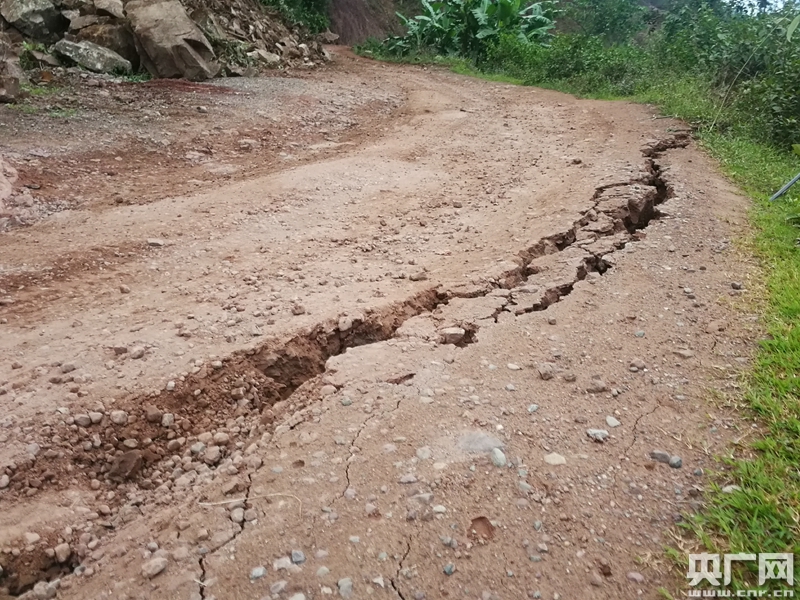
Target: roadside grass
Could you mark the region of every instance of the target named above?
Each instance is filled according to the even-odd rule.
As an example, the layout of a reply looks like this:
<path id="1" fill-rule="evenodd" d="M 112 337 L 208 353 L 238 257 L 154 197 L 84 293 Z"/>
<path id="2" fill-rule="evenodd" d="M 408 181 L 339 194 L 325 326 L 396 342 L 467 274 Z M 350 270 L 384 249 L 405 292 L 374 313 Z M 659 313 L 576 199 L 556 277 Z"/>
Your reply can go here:
<path id="1" fill-rule="evenodd" d="M 621 99 L 656 105 L 663 115 L 681 119 L 693 127 L 698 141 L 718 162 L 723 172 L 753 200 L 749 217 L 755 229 L 750 247 L 762 264 L 765 281 L 765 297 L 760 305 L 765 338 L 759 341 L 752 369 L 743 382 L 746 409 L 761 425 L 762 438 L 733 449 L 731 457 L 718 457 L 725 471 L 715 476 L 707 494 L 704 512 L 688 516 L 682 527 L 712 553 L 800 552 L 800 246 L 800 187 L 800 183 L 774 203 L 767 198 L 800 171 L 800 157 L 760 142 L 748 124 L 748 116 L 729 108 L 719 110 L 721 99 L 701 79 L 664 71 L 628 96 L 616 95 L 601 83 L 587 93 L 587 83 L 580 80 L 535 81 L 539 87 L 601 99 Z M 522 83 L 518 77 L 504 75 L 510 71 L 495 65 L 482 72 L 467 61 L 416 56 L 394 61 L 447 66 L 457 73 L 513 83 Z M 739 574 L 744 575 L 744 581 L 734 581 L 735 589 L 753 588 L 758 570 L 758 562 L 740 562 Z M 673 547 L 665 550 L 678 571 L 686 572 L 687 555 Z M 765 588 L 784 589 L 785 582 L 767 580 Z M 740 488 L 724 494 L 719 487 L 732 482 Z M 795 562 L 795 577 L 800 579 L 800 562 Z M 668 590 L 661 588 L 658 593 L 670 599 Z M 373 58 L 387 59 L 376 52 L 370 52 Z M 518 68 L 509 70 L 516 76 Z"/>

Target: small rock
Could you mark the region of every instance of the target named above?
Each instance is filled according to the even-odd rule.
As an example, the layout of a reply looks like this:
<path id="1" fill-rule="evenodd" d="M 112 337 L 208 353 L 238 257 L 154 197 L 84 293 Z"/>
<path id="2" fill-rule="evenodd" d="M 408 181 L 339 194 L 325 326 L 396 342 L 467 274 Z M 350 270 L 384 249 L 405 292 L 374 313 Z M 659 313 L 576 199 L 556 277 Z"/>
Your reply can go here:
<path id="1" fill-rule="evenodd" d="M 278 595 L 284 591 L 288 585 L 288 582 L 285 580 L 280 580 L 273 583 L 270 587 L 270 593 L 274 595 Z"/>
<path id="2" fill-rule="evenodd" d="M 494 465 L 498 467 L 504 467 L 507 461 L 504 452 L 499 448 L 493 448 L 490 455 L 491 460 Z"/>
<path id="3" fill-rule="evenodd" d="M 306 595 L 300 592 L 299 592 L 290 596 L 288 600 L 306 600 Z"/>
<path id="4" fill-rule="evenodd" d="M 50 600 L 56 597 L 58 589 L 60 585 L 60 580 L 54 580 L 56 581 L 49 582 L 41 581 L 36 584 L 33 589 L 33 597 L 37 600 Z"/>
<path id="5" fill-rule="evenodd" d="M 739 290 L 743 289 L 743 284 L 740 282 L 731 282 L 731 288 L 735 290 Z"/>
<path id="6" fill-rule="evenodd" d="M 680 350 L 676 350 L 672 353 L 681 358 L 688 359 L 694 356 L 694 352 L 690 350 L 686 349 L 678 349 Z"/>
<path id="7" fill-rule="evenodd" d="M 161 239 L 155 238 L 150 238 L 148 239 L 147 240 L 147 244 L 152 247 L 161 247 L 165 246 L 165 241 Z"/>
<path id="8" fill-rule="evenodd" d="M 122 284 L 119 287 L 119 289 L 120 293 L 124 294 L 128 294 L 131 292 L 131 288 L 128 285 Z"/>
<path id="9" fill-rule="evenodd" d="M 557 453 L 552 453 L 544 456 L 544 462 L 552 466 L 563 465 L 567 463 L 565 457 Z"/>
<path id="10" fill-rule="evenodd" d="M 677 456 L 673 456 L 669 459 L 668 463 L 671 468 L 678 469 L 682 467 L 682 461 L 681 457 Z"/>
<path id="11" fill-rule="evenodd" d="M 448 327 L 440 330 L 440 342 L 443 344 L 452 344 L 456 345 L 462 342 L 467 332 L 463 328 L 457 327 Z"/>
<path id="12" fill-rule="evenodd" d="M 737 491 L 741 491 L 742 489 L 740 486 L 733 484 L 722 487 L 721 490 L 722 492 L 727 494 L 731 494 Z"/>
<path id="13" fill-rule="evenodd" d="M 634 332 L 635 337 L 640 338 L 646 337 L 645 336 L 645 331 L 641 330 Z"/>
<path id="14" fill-rule="evenodd" d="M 60 564 L 64 563 L 68 560 L 71 555 L 71 549 L 68 543 L 62 543 L 57 545 L 54 550 L 56 559 Z"/>
<path id="15" fill-rule="evenodd" d="M 658 462 L 669 464 L 671 457 L 667 452 L 662 451 L 658 450 L 650 451 L 650 458 Z"/>
<path id="16" fill-rule="evenodd" d="M 263 566 L 259 566 L 252 569 L 250 573 L 250 580 L 253 581 L 263 578 L 267 573 L 267 568 Z"/>
<path id="17" fill-rule="evenodd" d="M 633 359 L 630 364 L 630 370 L 636 372 L 644 370 L 646 368 L 646 364 L 640 359 Z"/>
<path id="18" fill-rule="evenodd" d="M 543 380 L 549 380 L 553 378 L 555 373 L 554 366 L 550 363 L 540 363 L 537 368 L 539 376 Z"/>
<path id="19" fill-rule="evenodd" d="M 531 414 L 535 412 L 539 409 L 539 406 L 536 404 L 530 404 L 527 409 L 530 414 L 531 412 Z"/>
<path id="20" fill-rule="evenodd" d="M 619 420 L 612 416 L 607 416 L 606 419 L 607 426 L 614 428 L 619 427 L 621 424 Z"/>
<path id="21" fill-rule="evenodd" d="M 427 460 L 431 458 L 432 454 L 431 449 L 426 446 L 416 449 L 416 456 L 421 460 Z"/>
<path id="22" fill-rule="evenodd" d="M 303 552 L 299 550 L 291 550 L 291 560 L 293 564 L 302 564 L 307 560 Z"/>
<path id="23" fill-rule="evenodd" d="M 609 434 L 607 430 L 597 429 L 588 429 L 586 432 L 589 437 L 594 441 L 602 443 L 608 438 Z"/>
<path id="24" fill-rule="evenodd" d="M 26 450 L 29 454 L 33 456 L 37 456 L 40 452 L 41 451 L 41 447 L 36 443 L 31 443 L 26 446 Z"/>
<path id="25" fill-rule="evenodd" d="M 80 427 L 89 427 L 92 423 L 91 419 L 88 414 L 79 414 L 74 417 L 74 423 Z"/>
<path id="26" fill-rule="evenodd" d="M 61 372 L 65 374 L 69 373 L 76 370 L 77 366 L 73 363 L 67 362 L 61 365 Z"/>
<path id="27" fill-rule="evenodd" d="M 40 535 L 34 532 L 26 532 L 23 536 L 27 545 L 33 545 L 39 542 L 41 538 Z"/>
<path id="28" fill-rule="evenodd" d="M 316 576 L 320 578 L 327 576 L 330 572 L 330 568 L 329 570 L 326 566 L 321 566 L 316 572 Z"/>
<path id="29" fill-rule="evenodd" d="M 353 583 L 350 577 L 340 579 L 337 583 L 339 594 L 342 598 L 351 598 L 353 594 Z"/>
<path id="30" fill-rule="evenodd" d="M 273 562 L 273 568 L 275 571 L 286 570 L 290 569 L 293 564 L 290 557 L 286 556 L 278 559 Z"/>
<path id="31" fill-rule="evenodd" d="M 592 586 L 599 587 L 603 585 L 603 580 L 599 574 L 595 572 L 592 572 L 590 576 L 590 583 Z"/>
<path id="32" fill-rule="evenodd" d="M 521 370 L 521 367 L 519 365 L 512 363 L 508 363 L 507 365 L 507 369 L 516 371 Z"/>
<path id="33" fill-rule="evenodd" d="M 146 578 L 151 579 L 163 572 L 166 568 L 168 563 L 166 558 L 162 557 L 158 557 L 146 562 L 142 567 L 142 573 Z"/>
<path id="34" fill-rule="evenodd" d="M 418 481 L 416 476 L 412 474 L 405 474 L 399 478 L 399 483 L 404 484 L 410 484 L 415 483 Z"/>
<path id="35" fill-rule="evenodd" d="M 635 583 L 640 584 L 644 583 L 645 579 L 643 575 L 637 572 L 628 572 L 627 575 L 628 580 L 629 580 Z"/>
<path id="36" fill-rule="evenodd" d="M 0 477 L 0 489 L 4 489 L 8 487 L 10 483 L 10 479 L 8 475 L 4 474 Z"/>
<path id="37" fill-rule="evenodd" d="M 587 392 L 592 393 L 601 393 L 607 391 L 607 386 L 601 378 L 597 377 L 593 377 L 590 381 L 586 388 Z"/>
<path id="38" fill-rule="evenodd" d="M 444 566 L 443 571 L 446 575 L 450 576 L 451 575 L 455 572 L 455 566 L 453 563 L 449 563 Z"/>
<path id="39" fill-rule="evenodd" d="M 240 507 L 232 509 L 230 516 L 231 521 L 235 523 L 241 524 L 244 520 L 244 509 Z"/>
<path id="40" fill-rule="evenodd" d="M 128 415 L 125 411 L 119 410 L 115 410 L 110 413 L 110 418 L 113 424 L 122 426 L 127 424 L 128 420 Z"/>
<path id="41" fill-rule="evenodd" d="M 145 352 L 145 348 L 141 346 L 136 346 L 131 350 L 129 355 L 133 359 L 140 359 L 144 356 Z"/>

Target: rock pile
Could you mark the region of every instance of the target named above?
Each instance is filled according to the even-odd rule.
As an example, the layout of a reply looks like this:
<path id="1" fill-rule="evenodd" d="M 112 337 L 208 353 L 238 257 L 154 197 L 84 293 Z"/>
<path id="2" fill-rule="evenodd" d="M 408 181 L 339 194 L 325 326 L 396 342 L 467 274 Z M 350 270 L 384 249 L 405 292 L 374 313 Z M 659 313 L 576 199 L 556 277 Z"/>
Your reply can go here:
<path id="1" fill-rule="evenodd" d="M 27 64 L 51 67 L 76 65 L 92 72 L 124 74 L 142 70 L 155 77 L 180 77 L 196 81 L 223 75 L 255 75 L 259 66 L 274 67 L 287 64 L 312 66 L 329 58 L 320 44 L 298 29 L 289 29 L 277 16 L 255 0 L 108 0 L 0 0 L 0 102 L 12 102 L 18 97 L 24 77 L 18 57 L 24 52 Z"/>

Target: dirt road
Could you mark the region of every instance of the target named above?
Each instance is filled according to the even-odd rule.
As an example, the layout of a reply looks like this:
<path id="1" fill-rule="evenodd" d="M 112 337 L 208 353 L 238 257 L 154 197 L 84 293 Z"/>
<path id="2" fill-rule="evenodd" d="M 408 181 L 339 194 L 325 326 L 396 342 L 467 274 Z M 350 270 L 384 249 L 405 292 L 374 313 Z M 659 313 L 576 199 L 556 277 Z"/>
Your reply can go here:
<path id="1" fill-rule="evenodd" d="M 746 202 L 719 176 L 676 121 L 657 119 L 646 106 L 581 100 L 547 91 L 479 81 L 436 70 L 371 63 L 339 50 L 334 68 L 293 78 L 241 80 L 215 86 L 96 88 L 130 100 L 94 119 L 90 110 L 41 130 L 41 119 L 0 112 L 16 129 L 0 145 L 36 210 L 0 237 L 0 596 L 125 599 L 499 598 L 591 599 L 657 598 L 660 585 L 674 591 L 683 583 L 662 552 L 676 520 L 699 507 L 716 456 L 752 429 L 729 414 L 741 369 L 746 368 L 756 323 L 746 314 L 749 266 L 731 241 L 742 235 Z"/>

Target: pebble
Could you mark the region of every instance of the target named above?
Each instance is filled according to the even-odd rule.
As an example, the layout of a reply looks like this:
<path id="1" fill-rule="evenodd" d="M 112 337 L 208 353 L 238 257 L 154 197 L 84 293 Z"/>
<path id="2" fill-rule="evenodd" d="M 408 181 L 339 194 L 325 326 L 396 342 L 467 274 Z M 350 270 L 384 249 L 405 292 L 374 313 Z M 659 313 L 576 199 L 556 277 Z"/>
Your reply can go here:
<path id="1" fill-rule="evenodd" d="M 316 572 L 316 576 L 321 578 L 326 576 L 330 573 L 330 569 L 325 566 L 321 566 Z"/>
<path id="2" fill-rule="evenodd" d="M 566 464 L 566 460 L 565 457 L 557 453 L 552 453 L 544 456 L 544 462 L 548 464 L 553 466 L 562 465 Z"/>
<path id="3" fill-rule="evenodd" d="M 61 364 L 61 373 L 66 374 L 76 370 L 77 366 L 73 363 L 68 362 Z"/>
<path id="4" fill-rule="evenodd" d="M 144 356 L 145 352 L 145 351 L 144 347 L 140 346 L 136 346 L 131 350 L 129 354 L 132 359 L 140 359 Z"/>
<path id="5" fill-rule="evenodd" d="M 531 414 L 535 412 L 539 409 L 539 406 L 536 404 L 530 404 L 527 409 L 530 414 L 531 412 Z"/>
<path id="6" fill-rule="evenodd" d="M 743 284 L 740 282 L 731 282 L 731 288 L 735 290 L 739 290 L 743 289 Z"/>
<path id="7" fill-rule="evenodd" d="M 417 477 L 412 474 L 405 474 L 399 478 L 399 483 L 404 484 L 410 484 L 415 483 L 418 481 Z"/>
<path id="8" fill-rule="evenodd" d="M 516 371 L 521 370 L 521 367 L 519 365 L 512 363 L 508 363 L 507 365 L 507 369 Z"/>
<path id="9" fill-rule="evenodd" d="M 142 567 L 142 573 L 146 578 L 151 579 L 158 575 L 166 569 L 168 563 L 166 558 L 162 557 L 158 557 L 146 562 Z"/>
<path id="10" fill-rule="evenodd" d="M 36 443 L 32 443 L 26 446 L 27 453 L 33 456 L 37 456 L 41 450 L 41 447 Z"/>
<path id="11" fill-rule="evenodd" d="M 306 598 L 305 594 L 299 592 L 290 596 L 288 600 L 306 600 Z"/>
<path id="12" fill-rule="evenodd" d="M 658 462 L 669 464 L 671 457 L 668 453 L 663 451 L 658 450 L 654 450 L 650 452 L 650 458 Z"/>
<path id="13" fill-rule="evenodd" d="M 303 552 L 299 550 L 291 550 L 291 559 L 292 563 L 297 564 L 302 564 L 307 560 Z"/>
<path id="14" fill-rule="evenodd" d="M 284 570 L 291 568 L 292 564 L 291 558 L 287 556 L 278 559 L 273 562 L 273 568 L 275 571 Z"/>
<path id="15" fill-rule="evenodd" d="M 645 336 L 645 332 L 641 330 L 634 332 L 635 337 L 640 338 L 646 337 Z"/>
<path id="16" fill-rule="evenodd" d="M 598 573 L 594 572 L 592 572 L 590 576 L 590 584 L 596 587 L 598 587 L 602 586 L 603 582 L 602 578 L 601 577 Z"/>
<path id="17" fill-rule="evenodd" d="M 606 416 L 606 423 L 609 427 L 614 428 L 619 427 L 621 424 L 619 420 L 612 416 Z"/>
<path id="18" fill-rule="evenodd" d="M 421 460 L 427 460 L 431 458 L 432 454 L 431 450 L 428 446 L 416 449 L 416 456 Z"/>
<path id="19" fill-rule="evenodd" d="M 645 579 L 643 575 L 637 572 L 627 572 L 627 578 L 631 581 L 635 583 L 641 584 L 644 583 Z"/>
<path id="20" fill-rule="evenodd" d="M 244 509 L 240 507 L 232 509 L 230 516 L 231 521 L 241 524 L 244 520 Z"/>
<path id="21" fill-rule="evenodd" d="M 500 448 L 493 448 L 490 455 L 492 463 L 498 467 L 504 467 L 507 462 L 506 456 Z"/>
<path id="22" fill-rule="evenodd" d="M 275 595 L 279 594 L 285 590 L 288 584 L 287 580 L 280 580 L 273 583 L 270 587 L 270 592 Z"/>
<path id="23" fill-rule="evenodd" d="M 128 294 L 131 292 L 131 288 L 128 285 L 122 284 L 119 287 L 119 289 L 120 293 L 124 294 Z"/>
<path id="24" fill-rule="evenodd" d="M 25 532 L 24 537 L 26 544 L 31 545 L 38 543 L 41 539 L 40 535 L 34 532 Z"/>
<path id="25" fill-rule="evenodd" d="M 360 543 L 360 537 L 358 536 L 350 536 L 349 539 L 350 542 L 356 544 Z"/>
<path id="26" fill-rule="evenodd" d="M 446 575 L 450 576 L 451 575 L 455 572 L 455 566 L 453 563 L 449 563 L 444 566 L 443 571 Z"/>
<path id="27" fill-rule="evenodd" d="M 639 359 L 635 359 L 631 361 L 629 366 L 631 371 L 636 372 L 644 370 L 647 367 L 643 360 Z"/>
<path id="28" fill-rule="evenodd" d="M 8 487 L 10 483 L 10 479 L 8 475 L 4 474 L 0 476 L 0 489 L 4 489 Z"/>
<path id="29" fill-rule="evenodd" d="M 676 350 L 672 353 L 681 358 L 688 359 L 694 356 L 694 352 L 690 350 L 686 349 L 678 349 L 680 350 Z"/>
<path id="30" fill-rule="evenodd" d="M 603 380 L 598 377 L 593 377 L 590 381 L 585 390 L 590 393 L 601 393 L 607 391 L 607 386 Z"/>
<path id="31" fill-rule="evenodd" d="M 555 370 L 552 364 L 548 363 L 540 363 L 537 368 L 540 378 L 543 380 L 548 380 L 552 379 L 555 373 Z"/>
<path id="32" fill-rule="evenodd" d="M 467 333 L 463 328 L 457 327 L 451 327 L 440 330 L 440 339 L 442 344 L 457 344 L 461 342 Z"/>
<path id="33" fill-rule="evenodd" d="M 607 430 L 597 429 L 588 429 L 586 432 L 588 436 L 594 440 L 594 441 L 602 443 L 608 438 L 609 434 Z"/>
<path id="34" fill-rule="evenodd" d="M 337 584 L 340 596 L 344 598 L 351 598 L 353 594 L 353 583 L 351 578 L 347 577 L 348 578 L 343 578 L 338 581 Z"/>
<path id="35" fill-rule="evenodd" d="M 71 550 L 68 543 L 61 543 L 54 548 L 55 557 L 58 563 L 65 563 L 69 558 L 71 554 Z"/>
<path id="36" fill-rule="evenodd" d="M 252 569 L 250 575 L 250 580 L 253 581 L 263 578 L 267 573 L 267 569 L 263 566 L 259 566 Z"/>
<path id="37" fill-rule="evenodd" d="M 112 423 L 122 426 L 128 423 L 128 416 L 126 412 L 121 410 L 115 410 L 110 413 L 110 418 Z"/>
<path id="38" fill-rule="evenodd" d="M 677 456 L 673 456 L 669 459 L 668 463 L 671 468 L 677 469 L 682 467 L 682 461 L 681 457 Z"/>

